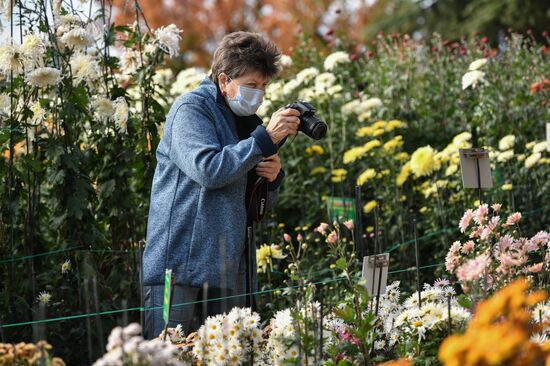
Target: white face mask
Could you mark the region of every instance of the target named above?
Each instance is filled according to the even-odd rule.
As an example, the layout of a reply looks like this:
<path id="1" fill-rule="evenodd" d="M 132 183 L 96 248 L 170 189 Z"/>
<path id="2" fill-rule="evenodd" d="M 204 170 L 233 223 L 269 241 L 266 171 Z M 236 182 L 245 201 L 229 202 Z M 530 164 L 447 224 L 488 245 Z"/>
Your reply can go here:
<path id="1" fill-rule="evenodd" d="M 230 108 L 236 115 L 241 116 L 249 116 L 255 114 L 258 109 L 263 101 L 264 91 L 257 89 L 243 86 L 239 86 L 239 93 L 234 99 L 226 98 L 228 104 Z"/>

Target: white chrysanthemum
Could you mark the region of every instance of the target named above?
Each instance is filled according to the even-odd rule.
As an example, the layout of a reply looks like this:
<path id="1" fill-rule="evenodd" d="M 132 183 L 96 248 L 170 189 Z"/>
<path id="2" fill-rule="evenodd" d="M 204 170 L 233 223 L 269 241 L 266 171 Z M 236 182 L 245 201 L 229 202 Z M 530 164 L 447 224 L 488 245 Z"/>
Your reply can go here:
<path id="1" fill-rule="evenodd" d="M 155 85 L 159 85 L 164 86 L 172 85 L 174 79 L 174 75 L 172 70 L 169 68 L 163 68 L 155 71 L 155 73 L 152 78 L 152 81 Z"/>
<path id="2" fill-rule="evenodd" d="M 284 84 L 283 89 L 283 94 L 286 96 L 288 96 L 294 92 L 300 85 L 299 81 L 296 79 L 292 79 L 290 80 Z"/>
<path id="3" fill-rule="evenodd" d="M 475 71 L 470 71 L 464 74 L 462 78 L 462 89 L 464 90 L 471 86 L 475 88 L 480 81 L 482 81 L 485 74 L 484 72 L 477 70 L 473 70 Z"/>
<path id="4" fill-rule="evenodd" d="M 155 30 L 154 29 L 155 41 L 163 51 L 169 53 L 170 57 L 174 57 L 178 55 L 180 50 L 179 43 L 181 39 L 180 33 L 182 32 L 176 25 L 172 24 L 165 27 L 161 27 Z"/>
<path id="5" fill-rule="evenodd" d="M 536 143 L 533 147 L 533 153 L 540 153 L 546 150 L 547 150 L 547 141 L 543 141 Z"/>
<path id="6" fill-rule="evenodd" d="M 67 14 L 68 15 L 63 15 L 59 16 L 54 19 L 57 27 L 67 26 L 74 25 L 82 25 L 82 21 L 78 16 Z"/>
<path id="7" fill-rule="evenodd" d="M 318 94 L 317 94 L 315 89 L 313 88 L 303 88 L 305 89 L 301 89 L 299 93 L 299 99 L 302 100 L 315 100 L 316 97 L 318 97 Z"/>
<path id="8" fill-rule="evenodd" d="M 24 58 L 18 46 L 9 44 L 12 42 L 8 39 L 4 45 L 0 46 L 0 71 L 6 75 L 9 75 L 12 70 L 15 76 L 20 74 L 23 72 L 23 68 Z"/>
<path id="9" fill-rule="evenodd" d="M 534 166 L 541 158 L 542 157 L 541 153 L 533 153 L 533 154 L 526 158 L 524 163 L 525 167 L 529 169 L 530 168 Z"/>
<path id="10" fill-rule="evenodd" d="M 470 132 L 464 132 L 457 134 L 453 139 L 453 145 L 456 147 L 462 147 L 464 143 L 465 142 L 469 141 L 471 138 L 472 137 Z"/>
<path id="11" fill-rule="evenodd" d="M 333 53 L 328 56 L 327 57 L 324 62 L 324 69 L 328 71 L 332 70 L 339 64 L 349 63 L 350 62 L 350 58 L 348 53 L 343 51 L 338 51 Z"/>
<path id="12" fill-rule="evenodd" d="M 312 80 L 319 74 L 319 70 L 317 68 L 313 67 L 309 67 L 300 71 L 296 76 L 296 79 L 300 84 L 307 83 Z"/>
<path id="13" fill-rule="evenodd" d="M 72 47 L 80 49 L 84 49 L 90 46 L 94 43 L 94 39 L 92 35 L 87 31 L 83 28 L 78 27 L 70 30 L 61 36 L 60 41 L 67 47 Z"/>
<path id="14" fill-rule="evenodd" d="M 9 95 L 6 93 L 0 93 L 0 114 L 8 115 L 10 112 L 10 103 L 11 101 Z"/>
<path id="15" fill-rule="evenodd" d="M 67 260 L 65 260 L 61 267 L 61 271 L 63 275 L 64 274 L 68 273 L 71 269 L 72 265 L 71 266 L 71 262 L 68 258 Z"/>
<path id="16" fill-rule="evenodd" d="M 103 97 L 98 97 L 93 103 L 93 107 L 95 114 L 98 119 L 103 121 L 107 120 L 113 116 L 115 110 L 112 101 L 107 98 Z"/>
<path id="17" fill-rule="evenodd" d="M 487 62 L 487 60 L 486 58 L 482 58 L 472 62 L 469 66 L 468 70 L 470 71 L 474 71 L 479 69 L 484 66 Z"/>
<path id="18" fill-rule="evenodd" d="M 515 143 L 515 136 L 510 134 L 505 136 L 501 139 L 499 141 L 499 149 L 502 151 L 512 149 Z"/>
<path id="19" fill-rule="evenodd" d="M 279 62 L 280 66 L 284 68 L 287 68 L 291 66 L 293 62 L 291 57 L 287 55 L 283 54 L 280 57 Z"/>
<path id="20" fill-rule="evenodd" d="M 35 124 L 39 123 L 44 120 L 46 113 L 46 112 L 42 107 L 38 101 L 35 101 L 30 107 L 31 112 L 32 110 L 33 115 L 31 120 L 33 124 Z"/>
<path id="21" fill-rule="evenodd" d="M 315 88 L 318 90 L 327 90 L 330 86 L 334 85 L 337 79 L 335 75 L 329 72 L 325 72 L 320 74 L 315 78 Z"/>
<path id="22" fill-rule="evenodd" d="M 514 151 L 513 149 L 509 149 L 511 150 L 504 151 L 498 154 L 497 161 L 500 162 L 504 162 L 508 161 L 514 157 Z"/>
<path id="23" fill-rule="evenodd" d="M 126 75 L 135 73 L 141 65 L 140 55 L 138 51 L 131 49 L 127 48 L 124 52 L 121 57 L 121 67 L 123 74 L 127 74 Z"/>
<path id="24" fill-rule="evenodd" d="M 344 116 L 348 116 L 352 114 L 352 113 L 359 114 L 360 112 L 361 101 L 359 99 L 355 99 L 345 104 L 341 107 L 341 112 Z"/>
<path id="25" fill-rule="evenodd" d="M 383 105 L 381 99 L 377 98 L 370 98 L 361 102 L 360 109 L 363 111 L 368 111 L 372 109 L 376 109 L 382 107 Z"/>
<path id="26" fill-rule="evenodd" d="M 114 114 L 113 116 L 115 123 L 121 132 L 127 133 L 127 126 L 129 110 L 128 105 L 124 97 L 120 97 L 115 100 L 113 104 L 114 108 Z"/>
<path id="27" fill-rule="evenodd" d="M 100 77 L 100 69 L 99 65 L 95 59 L 91 56 L 87 54 L 81 53 L 77 53 L 71 57 L 70 63 L 73 76 L 73 82 L 79 83 L 83 81 L 86 82 L 95 80 Z"/>
<path id="28" fill-rule="evenodd" d="M 185 69 L 178 73 L 176 80 L 171 87 L 170 92 L 173 95 L 179 95 L 184 94 L 196 88 L 200 83 L 206 76 L 205 69 L 192 67 L 192 68 Z"/>
<path id="29" fill-rule="evenodd" d="M 42 66 L 43 62 L 43 58 L 45 50 L 45 44 L 41 37 L 37 34 L 29 34 L 24 37 L 20 50 L 24 58 L 25 66 L 28 68 L 33 68 L 38 66 Z"/>
<path id="30" fill-rule="evenodd" d="M 262 117 L 262 118 L 267 116 L 268 118 L 267 114 L 273 105 L 271 101 L 266 99 L 263 102 L 258 109 L 256 113 L 258 116 Z"/>
<path id="31" fill-rule="evenodd" d="M 269 100 L 274 101 L 281 101 L 283 97 L 283 83 L 285 83 L 281 80 L 278 80 L 273 82 L 269 83 L 266 89 L 266 96 Z"/>
<path id="32" fill-rule="evenodd" d="M 40 292 L 38 296 L 37 297 L 37 301 L 42 304 L 45 305 L 49 304 L 51 300 L 52 296 L 49 292 L 45 291 L 44 292 Z"/>
<path id="33" fill-rule="evenodd" d="M 329 96 L 337 98 L 341 97 L 342 94 L 340 93 L 343 91 L 343 87 L 341 85 L 337 84 L 330 87 L 326 91 Z"/>
<path id="34" fill-rule="evenodd" d="M 27 82 L 33 86 L 38 87 L 45 87 L 54 85 L 58 84 L 61 80 L 61 71 L 57 69 L 50 67 L 41 67 L 43 68 L 38 68 L 29 73 L 25 78 Z"/>

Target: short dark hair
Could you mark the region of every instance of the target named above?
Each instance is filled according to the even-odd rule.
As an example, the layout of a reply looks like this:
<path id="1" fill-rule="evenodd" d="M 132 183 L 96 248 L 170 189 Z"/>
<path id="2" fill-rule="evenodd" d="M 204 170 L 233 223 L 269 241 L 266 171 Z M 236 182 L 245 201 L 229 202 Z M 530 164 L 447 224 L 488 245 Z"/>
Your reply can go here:
<path id="1" fill-rule="evenodd" d="M 209 77 L 213 82 L 217 84 L 219 74 L 223 72 L 231 78 L 237 78 L 249 72 L 258 72 L 270 79 L 279 73 L 279 61 L 281 54 L 278 48 L 272 41 L 257 33 L 239 31 L 228 34 L 224 37 L 217 48 L 214 53 L 211 73 Z"/>

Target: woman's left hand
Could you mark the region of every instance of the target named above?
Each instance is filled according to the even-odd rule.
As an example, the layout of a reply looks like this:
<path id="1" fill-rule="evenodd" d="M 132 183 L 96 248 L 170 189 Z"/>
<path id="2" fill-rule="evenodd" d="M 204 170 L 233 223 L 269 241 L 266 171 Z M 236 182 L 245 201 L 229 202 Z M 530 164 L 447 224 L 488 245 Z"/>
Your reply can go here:
<path id="1" fill-rule="evenodd" d="M 261 177 L 265 177 L 269 182 L 273 182 L 277 177 L 281 168 L 281 163 L 278 154 L 275 154 L 266 158 L 261 162 L 256 165 L 256 174 Z"/>

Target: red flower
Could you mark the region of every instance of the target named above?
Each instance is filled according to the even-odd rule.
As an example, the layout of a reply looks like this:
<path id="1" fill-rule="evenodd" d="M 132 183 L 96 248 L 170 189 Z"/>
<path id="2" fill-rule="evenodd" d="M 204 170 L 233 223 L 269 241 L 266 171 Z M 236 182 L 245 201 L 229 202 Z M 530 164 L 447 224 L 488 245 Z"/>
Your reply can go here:
<path id="1" fill-rule="evenodd" d="M 543 90 L 550 90 L 550 80 L 546 79 L 541 80 L 543 81 L 536 82 L 531 85 L 530 88 L 531 93 L 534 94 L 539 92 Z"/>
<path id="2" fill-rule="evenodd" d="M 488 43 L 489 41 L 488 37 L 482 37 L 481 40 L 482 43 Z"/>

